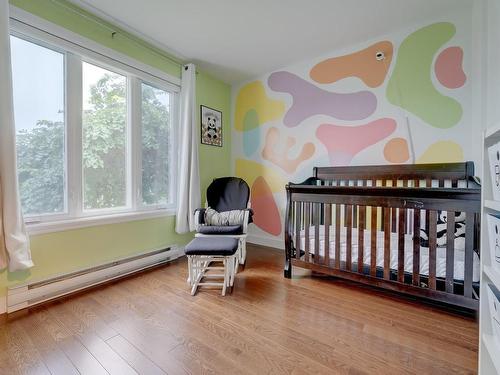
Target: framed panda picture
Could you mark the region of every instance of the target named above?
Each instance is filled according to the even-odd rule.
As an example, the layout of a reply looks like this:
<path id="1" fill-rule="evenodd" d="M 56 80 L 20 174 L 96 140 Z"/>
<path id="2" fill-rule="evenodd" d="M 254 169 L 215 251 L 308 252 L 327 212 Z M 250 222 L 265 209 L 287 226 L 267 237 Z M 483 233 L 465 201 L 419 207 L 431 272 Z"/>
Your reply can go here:
<path id="1" fill-rule="evenodd" d="M 222 113 L 219 111 L 209 107 L 202 105 L 200 107 L 201 135 L 201 143 L 208 145 L 222 147 L 222 141 L 223 137 L 222 130 Z"/>

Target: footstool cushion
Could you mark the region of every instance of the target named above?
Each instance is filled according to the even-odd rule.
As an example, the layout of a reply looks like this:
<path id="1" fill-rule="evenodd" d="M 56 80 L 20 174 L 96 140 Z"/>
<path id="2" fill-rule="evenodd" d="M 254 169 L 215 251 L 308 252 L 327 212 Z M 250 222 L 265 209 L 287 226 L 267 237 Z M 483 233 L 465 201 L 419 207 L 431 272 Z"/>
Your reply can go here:
<path id="1" fill-rule="evenodd" d="M 185 255 L 210 255 L 214 256 L 218 255 L 223 256 L 230 256 L 235 254 L 238 248 L 238 239 L 227 237 L 199 237 L 193 239 L 190 243 L 186 245 L 185 250 Z"/>

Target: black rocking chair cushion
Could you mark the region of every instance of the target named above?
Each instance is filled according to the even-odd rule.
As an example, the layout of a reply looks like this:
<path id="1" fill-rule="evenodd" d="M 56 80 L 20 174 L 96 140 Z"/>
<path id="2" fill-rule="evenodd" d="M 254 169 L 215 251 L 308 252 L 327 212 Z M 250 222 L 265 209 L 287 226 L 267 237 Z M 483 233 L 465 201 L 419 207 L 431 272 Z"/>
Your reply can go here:
<path id="1" fill-rule="evenodd" d="M 238 248 L 239 241 L 237 239 L 229 237 L 212 237 L 210 238 L 204 237 L 193 239 L 185 248 L 185 255 L 195 255 L 230 256 L 235 254 Z"/>
<path id="2" fill-rule="evenodd" d="M 250 190 L 248 184 L 242 179 L 235 177 L 222 177 L 214 180 L 207 189 L 207 198 L 208 206 L 219 212 L 234 210 L 242 210 L 247 208 L 250 195 Z"/>
<path id="3" fill-rule="evenodd" d="M 201 225 L 198 229 L 197 233 L 209 235 L 239 235 L 243 233 L 243 226 L 241 225 L 214 226 L 208 225 Z"/>

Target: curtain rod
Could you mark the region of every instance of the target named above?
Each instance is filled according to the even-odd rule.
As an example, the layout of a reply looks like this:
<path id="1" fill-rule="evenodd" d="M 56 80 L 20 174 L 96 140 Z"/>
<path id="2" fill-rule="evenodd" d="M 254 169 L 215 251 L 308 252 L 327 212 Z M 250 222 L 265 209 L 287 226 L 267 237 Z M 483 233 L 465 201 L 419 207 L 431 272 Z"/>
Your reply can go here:
<path id="1" fill-rule="evenodd" d="M 33 25 L 29 24 L 22 20 L 12 17 L 9 18 L 19 23 L 59 39 L 79 48 L 90 52 L 93 54 L 98 55 L 105 58 L 116 62 L 124 66 L 126 66 L 140 72 L 156 78 L 169 83 L 175 86 L 179 86 L 180 85 L 170 82 L 164 78 L 156 75 L 156 74 L 146 71 L 138 67 L 134 66 L 105 54 L 99 52 L 89 48 L 81 44 L 50 32 Z"/>
<path id="2" fill-rule="evenodd" d="M 131 33 L 124 30 L 126 34 L 120 32 L 121 30 L 119 27 L 115 28 L 110 26 L 109 23 L 101 22 L 99 17 L 94 15 L 90 12 L 84 10 L 80 11 L 78 7 L 74 6 L 70 6 L 64 2 L 57 0 L 49 0 L 52 2 L 78 15 L 106 29 L 110 32 L 112 39 L 117 35 L 121 35 L 130 41 L 143 48 L 147 49 L 151 52 L 176 64 L 180 66 L 185 64 L 180 60 L 170 56 L 165 53 L 159 52 L 156 47 L 150 46 L 147 42 L 140 40 L 140 38 L 135 36 Z"/>

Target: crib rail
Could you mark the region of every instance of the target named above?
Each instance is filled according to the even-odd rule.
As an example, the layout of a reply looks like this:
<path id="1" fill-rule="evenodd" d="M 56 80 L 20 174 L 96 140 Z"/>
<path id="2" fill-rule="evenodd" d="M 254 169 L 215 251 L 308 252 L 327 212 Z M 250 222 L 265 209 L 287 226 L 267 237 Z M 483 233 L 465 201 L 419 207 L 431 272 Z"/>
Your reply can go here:
<path id="1" fill-rule="evenodd" d="M 469 183 L 472 179 L 474 175 L 474 163 L 469 161 L 464 163 L 424 164 L 394 165 L 388 165 L 353 167 L 349 166 L 343 167 L 318 167 L 314 168 L 314 177 L 322 184 L 337 186 L 343 185 L 366 186 L 374 186 L 378 184 L 381 186 L 398 186 L 429 187 L 469 187 Z"/>
<path id="2" fill-rule="evenodd" d="M 477 310 L 478 303 L 473 280 L 474 253 L 479 251 L 480 188 L 434 187 L 402 187 L 396 183 L 392 186 L 348 186 L 324 184 L 324 180 L 314 177 L 301 184 L 290 184 L 286 186 L 287 198 L 285 237 L 286 258 L 285 267 L 285 276 L 290 278 L 293 265 L 409 294 Z M 455 277 L 455 212 L 465 212 L 465 232 L 463 256 L 463 276 L 460 280 Z M 446 248 L 438 247 L 437 221 L 439 213 L 447 213 Z M 438 252 L 445 252 L 445 276 L 439 277 L 436 273 Z M 423 226 L 429 236 L 426 249 L 421 245 L 420 230 Z M 421 254 L 428 263 L 428 272 L 421 274 Z M 411 258 L 411 270 L 405 269 L 405 259 Z M 397 266 L 393 265 L 395 252 L 397 252 Z M 411 241 L 411 253 L 408 252 L 408 241 Z"/>

